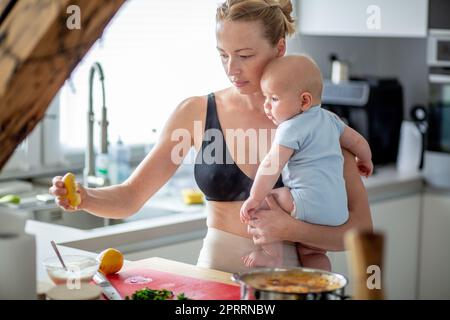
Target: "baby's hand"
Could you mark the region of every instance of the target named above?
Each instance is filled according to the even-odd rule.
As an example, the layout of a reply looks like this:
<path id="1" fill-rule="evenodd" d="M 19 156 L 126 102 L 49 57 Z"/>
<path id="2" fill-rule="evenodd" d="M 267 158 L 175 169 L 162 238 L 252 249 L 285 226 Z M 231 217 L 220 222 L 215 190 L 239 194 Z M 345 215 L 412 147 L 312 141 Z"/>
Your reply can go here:
<path id="1" fill-rule="evenodd" d="M 357 164 L 358 170 L 360 175 L 363 176 L 368 177 L 372 175 L 373 171 L 373 165 L 372 161 L 363 161 L 357 158 L 356 162 Z"/>
<path id="2" fill-rule="evenodd" d="M 261 201 L 257 201 L 251 198 L 248 198 L 243 204 L 240 211 L 240 219 L 242 223 L 245 223 L 250 220 L 250 214 L 259 206 L 260 202 Z"/>

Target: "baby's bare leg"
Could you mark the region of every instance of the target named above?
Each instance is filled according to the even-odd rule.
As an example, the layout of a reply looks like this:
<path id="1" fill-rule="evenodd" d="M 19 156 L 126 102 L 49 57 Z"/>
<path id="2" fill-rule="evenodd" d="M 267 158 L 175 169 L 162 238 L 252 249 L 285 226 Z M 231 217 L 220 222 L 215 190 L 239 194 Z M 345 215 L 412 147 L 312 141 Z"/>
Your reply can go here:
<path id="1" fill-rule="evenodd" d="M 244 257 L 244 263 L 249 267 L 281 267 L 283 264 L 283 249 L 282 242 L 276 242 L 260 246 L 262 250 L 257 250 Z M 277 201 L 281 208 L 289 213 L 294 209 L 293 199 L 288 187 L 281 187 L 283 188 L 278 188 L 271 191 L 271 195 L 273 195 Z M 265 210 L 270 209 L 265 200 L 258 209 L 262 209 Z"/>
<path id="2" fill-rule="evenodd" d="M 285 187 L 281 187 L 281 188 L 274 189 L 269 193 L 274 196 L 281 208 L 285 211 L 289 213 L 291 213 L 294 208 L 294 200 L 290 192 L 289 188 Z M 270 209 L 266 202 L 267 201 L 263 201 L 259 209 L 267 210 Z"/>
<path id="3" fill-rule="evenodd" d="M 246 266 L 251 267 L 281 267 L 283 264 L 283 251 L 282 242 L 276 242 L 261 246 L 261 250 L 256 250 L 252 252 L 246 256 L 244 256 L 244 262 Z"/>
<path id="4" fill-rule="evenodd" d="M 289 214 L 293 211 L 294 207 L 294 201 L 289 189 L 290 188 L 284 187 L 283 187 L 272 190 L 270 194 L 274 196 L 278 203 L 284 211 L 288 212 Z M 270 208 L 265 200 L 264 200 L 258 208 L 259 209 L 265 210 L 269 210 Z M 250 232 L 250 226 L 248 226 L 248 232 Z"/>
<path id="5" fill-rule="evenodd" d="M 315 268 L 328 271 L 331 271 L 331 264 L 326 254 L 326 251 L 316 248 L 304 246 L 299 243 L 296 243 L 300 262 L 305 267 Z M 284 187 L 282 188 L 275 189 L 270 193 L 274 194 L 283 210 L 289 213 L 293 212 L 294 206 L 294 201 L 289 189 L 290 188 Z"/>
<path id="6" fill-rule="evenodd" d="M 323 250 L 306 247 L 298 243 L 297 244 L 297 250 L 300 262 L 303 267 L 320 269 L 327 271 L 331 271 L 331 264 L 329 259 Z"/>
<path id="7" fill-rule="evenodd" d="M 303 267 L 315 268 L 328 271 L 331 271 L 331 263 L 326 255 L 326 251 L 319 249 L 304 246 L 297 242 L 297 250 L 300 262 Z M 294 207 L 294 201 L 289 189 L 288 187 L 283 187 L 272 190 L 271 193 L 276 199 L 281 208 L 289 214 L 293 211 Z M 270 209 L 265 201 L 264 201 L 260 208 L 263 209 Z"/>

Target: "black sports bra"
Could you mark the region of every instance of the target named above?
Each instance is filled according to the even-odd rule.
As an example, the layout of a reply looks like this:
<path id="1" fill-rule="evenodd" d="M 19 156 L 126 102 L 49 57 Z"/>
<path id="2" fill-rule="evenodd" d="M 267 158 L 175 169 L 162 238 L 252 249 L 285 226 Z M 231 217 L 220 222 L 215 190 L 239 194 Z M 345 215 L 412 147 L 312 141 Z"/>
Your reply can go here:
<path id="1" fill-rule="evenodd" d="M 196 157 L 194 169 L 194 175 L 198 186 L 205 195 L 207 200 L 216 201 L 245 201 L 249 196 L 253 180 L 246 175 L 241 170 L 233 160 L 227 147 L 218 117 L 214 93 L 208 95 L 206 120 L 204 136 L 201 147 Z M 278 188 L 283 186 L 281 175 L 274 187 Z"/>

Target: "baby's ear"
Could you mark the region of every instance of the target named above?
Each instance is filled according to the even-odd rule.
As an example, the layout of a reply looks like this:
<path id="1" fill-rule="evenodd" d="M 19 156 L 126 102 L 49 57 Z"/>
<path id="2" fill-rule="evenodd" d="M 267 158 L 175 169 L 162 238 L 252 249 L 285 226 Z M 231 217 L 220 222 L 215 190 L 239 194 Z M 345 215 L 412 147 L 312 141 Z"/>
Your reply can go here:
<path id="1" fill-rule="evenodd" d="M 309 110 L 312 106 L 313 99 L 311 94 L 308 92 L 303 92 L 300 96 L 300 108 L 302 112 L 305 112 Z"/>

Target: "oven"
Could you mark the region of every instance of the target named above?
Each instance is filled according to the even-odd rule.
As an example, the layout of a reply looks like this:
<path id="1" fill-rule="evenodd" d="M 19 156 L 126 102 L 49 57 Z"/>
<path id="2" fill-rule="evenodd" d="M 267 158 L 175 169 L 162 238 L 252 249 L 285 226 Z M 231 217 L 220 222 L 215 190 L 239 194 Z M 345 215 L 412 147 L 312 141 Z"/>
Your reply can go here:
<path id="1" fill-rule="evenodd" d="M 427 144 L 424 162 L 424 173 L 427 180 L 430 184 L 439 187 L 450 188 L 450 30 L 435 30 L 431 29 L 429 32 L 428 43 L 428 56 L 429 80 L 428 121 Z"/>
<path id="2" fill-rule="evenodd" d="M 427 60 L 429 67 L 450 67 L 450 29 L 430 29 L 427 42 Z"/>
<path id="3" fill-rule="evenodd" d="M 430 74 L 429 88 L 428 123 L 429 123 L 428 128 L 427 150 L 438 152 L 442 152 L 450 154 L 450 67 L 448 70 L 444 70 L 437 75 L 435 74 Z"/>

